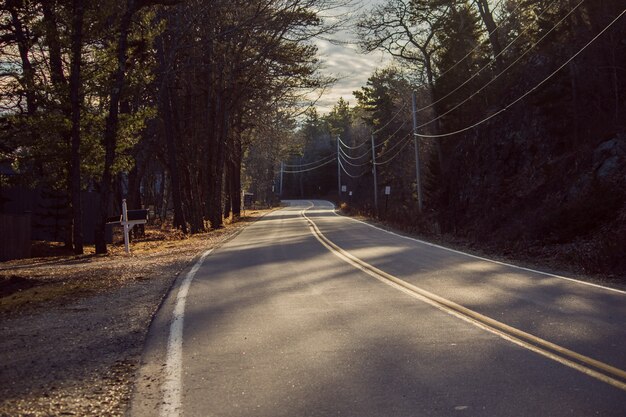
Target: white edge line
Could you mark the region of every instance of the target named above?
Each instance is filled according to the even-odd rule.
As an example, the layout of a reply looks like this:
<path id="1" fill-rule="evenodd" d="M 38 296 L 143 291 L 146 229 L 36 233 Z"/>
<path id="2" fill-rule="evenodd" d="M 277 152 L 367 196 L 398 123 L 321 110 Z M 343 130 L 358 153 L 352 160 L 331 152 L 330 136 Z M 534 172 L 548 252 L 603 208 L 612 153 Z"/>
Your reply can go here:
<path id="1" fill-rule="evenodd" d="M 436 308 L 441 311 L 491 333 L 510 342 L 567 366 L 594 378 L 626 391 L 626 384 L 619 380 L 573 361 L 527 342 L 469 316 L 463 314 L 446 307 L 418 293 L 416 293 L 366 268 L 343 253 L 331 247 L 319 236 L 315 230 L 315 223 L 304 214 L 310 207 L 302 210 L 301 214 L 309 223 L 310 230 L 314 237 L 333 254 L 344 261 L 381 282 L 429 305 Z M 360 262 L 366 263 L 360 259 Z"/>
<path id="2" fill-rule="evenodd" d="M 335 206 L 333 204 L 333 212 L 336 216 L 346 218 L 361 223 L 370 227 L 404 239 L 411 240 L 422 244 L 473 258 L 492 263 L 542 275 L 565 280 L 621 294 L 626 295 L 626 291 L 580 280 L 566 277 L 532 269 L 486 258 L 460 251 L 432 243 L 390 231 L 363 221 L 351 217 L 338 214 Z"/>
<path id="3" fill-rule="evenodd" d="M 187 297 L 192 280 L 205 259 L 214 249 L 209 249 L 202 254 L 200 258 L 186 275 L 180 286 L 177 294 L 175 307 L 174 307 L 167 348 L 165 370 L 165 377 L 162 387 L 163 401 L 159 416 L 163 417 L 175 417 L 180 415 L 181 408 L 182 374 L 182 357 L 183 327 L 185 306 Z"/>

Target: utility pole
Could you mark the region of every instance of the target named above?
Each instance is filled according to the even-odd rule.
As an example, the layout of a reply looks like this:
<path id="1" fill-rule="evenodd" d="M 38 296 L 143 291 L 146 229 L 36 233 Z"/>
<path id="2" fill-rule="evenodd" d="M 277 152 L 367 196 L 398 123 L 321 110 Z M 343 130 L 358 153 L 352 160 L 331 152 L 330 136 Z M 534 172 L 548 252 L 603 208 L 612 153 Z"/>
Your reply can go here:
<path id="1" fill-rule="evenodd" d="M 338 180 L 338 202 L 341 203 L 341 176 L 340 155 L 340 142 L 339 135 L 337 135 L 337 168 L 338 176 L 337 174 Z"/>
<path id="2" fill-rule="evenodd" d="M 283 191 L 283 177 L 284 167 L 284 163 L 282 160 L 280 163 L 280 176 L 279 191 L 279 195 L 282 199 Z"/>
<path id="3" fill-rule="evenodd" d="M 414 90 L 412 93 L 412 105 L 413 127 L 414 142 L 415 154 L 416 176 L 416 187 L 418 202 L 418 209 L 421 214 L 423 206 L 420 173 L 419 144 L 419 139 L 417 135 L 417 125 L 418 127 L 417 119 L 417 115 L 416 94 Z"/>
<path id="4" fill-rule="evenodd" d="M 375 150 L 374 135 L 372 132 L 371 137 L 372 162 L 373 170 L 373 174 L 374 196 L 374 213 L 377 218 L 378 216 L 378 202 L 377 179 L 376 159 Z"/>

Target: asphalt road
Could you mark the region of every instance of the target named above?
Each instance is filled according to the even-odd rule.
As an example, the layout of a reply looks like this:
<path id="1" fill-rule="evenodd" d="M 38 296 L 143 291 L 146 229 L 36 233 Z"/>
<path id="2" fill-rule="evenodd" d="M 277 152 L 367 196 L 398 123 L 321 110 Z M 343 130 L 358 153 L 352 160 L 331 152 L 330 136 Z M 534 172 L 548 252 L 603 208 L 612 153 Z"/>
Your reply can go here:
<path id="1" fill-rule="evenodd" d="M 329 202 L 292 201 L 290 207 L 269 214 L 223 246 L 206 256 L 172 291 L 153 324 L 130 415 L 295 417 L 302 416 L 499 416 L 626 416 L 626 293 L 483 260 L 416 241 L 335 214 Z M 182 339 L 176 338 L 176 325 L 182 333 Z"/>

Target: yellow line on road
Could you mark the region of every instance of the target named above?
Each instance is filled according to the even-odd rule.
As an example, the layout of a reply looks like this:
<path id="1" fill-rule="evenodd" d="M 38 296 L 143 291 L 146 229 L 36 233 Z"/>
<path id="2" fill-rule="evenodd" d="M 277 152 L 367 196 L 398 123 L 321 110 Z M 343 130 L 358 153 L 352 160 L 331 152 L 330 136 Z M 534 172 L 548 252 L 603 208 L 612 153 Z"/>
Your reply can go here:
<path id="1" fill-rule="evenodd" d="M 354 256 L 331 241 L 321 232 L 317 226 L 305 213 L 310 207 L 301 211 L 301 215 L 307 220 L 314 236 L 328 249 L 338 257 L 375 278 L 431 305 L 482 328 L 518 345 L 620 389 L 626 391 L 626 371 L 578 353 L 533 335 L 486 316 L 411 284 L 373 266 Z"/>

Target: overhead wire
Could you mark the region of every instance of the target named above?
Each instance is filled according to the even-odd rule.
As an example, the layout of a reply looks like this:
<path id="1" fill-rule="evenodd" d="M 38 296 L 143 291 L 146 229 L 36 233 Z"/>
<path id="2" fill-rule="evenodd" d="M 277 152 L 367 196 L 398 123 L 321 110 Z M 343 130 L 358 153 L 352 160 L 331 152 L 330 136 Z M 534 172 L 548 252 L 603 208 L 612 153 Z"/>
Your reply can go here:
<path id="1" fill-rule="evenodd" d="M 526 28 L 498 54 L 487 64 L 480 69 L 463 83 L 445 96 L 430 104 L 424 107 L 417 109 L 417 111 L 421 111 L 431 107 L 445 99 L 465 85 L 475 77 L 484 69 L 496 61 L 497 58 L 502 54 L 520 37 L 530 28 Z M 398 117 L 405 108 L 407 104 L 403 104 L 399 110 L 383 126 L 373 131 L 372 134 L 376 134 L 383 130 Z M 475 51 L 484 43 L 489 40 L 486 40 L 471 51 L 437 77 L 440 78 L 446 74 L 458 65 Z M 364 142 L 355 147 L 349 146 L 338 137 L 339 142 L 345 147 L 349 149 L 357 149 L 365 145 L 368 142 Z M 376 145 L 375 148 L 382 146 L 388 139 L 396 134 L 406 124 L 406 120 L 390 137 Z M 539 17 L 557 1 L 553 0 L 541 13 Z M 487 34 L 491 35 L 501 27 L 499 23 L 492 31 Z M 511 13 L 512 16 L 519 8 L 522 4 L 518 4 Z M 344 152 L 347 157 L 353 159 L 359 159 L 367 154 L 365 154 L 356 158 L 352 158 Z M 501 4 L 503 0 L 501 0 L 494 8 L 494 10 Z M 433 120 L 427 123 L 435 121 Z"/>
<path id="2" fill-rule="evenodd" d="M 340 136 L 337 136 L 337 138 L 338 142 L 346 148 L 351 150 L 355 150 L 360 148 L 364 145 L 368 143 L 366 142 L 364 142 L 354 147 L 348 145 L 344 142 L 341 140 Z"/>
<path id="3" fill-rule="evenodd" d="M 349 155 L 340 147 L 339 146 L 339 150 L 347 159 L 354 160 L 358 160 L 370 154 L 372 150 L 368 150 L 364 153 L 356 157 L 353 157 Z"/>
<path id="4" fill-rule="evenodd" d="M 447 69 L 437 76 L 437 80 L 442 77 L 455 68 L 462 62 L 470 56 L 479 48 L 485 44 L 489 42 L 490 36 L 494 34 L 497 30 L 501 28 L 501 23 L 498 23 L 494 29 L 490 32 L 488 32 L 488 38 L 481 42 L 473 49 Z M 509 44 L 498 54 L 492 59 L 488 65 L 492 64 L 510 45 Z M 518 3 L 509 16 L 514 16 L 516 11 L 522 6 L 522 2 L 518 2 Z M 553 0 L 551 4 L 544 9 L 544 12 L 552 6 L 557 0 Z M 502 0 L 493 8 L 492 13 L 502 2 Z M 420 111 L 428 107 L 417 110 Z M 482 71 L 483 67 L 478 72 Z"/>
<path id="5" fill-rule="evenodd" d="M 426 106 L 416 109 L 416 111 L 420 112 L 432 107 L 446 99 L 456 92 L 475 78 L 484 70 L 496 62 L 498 58 L 502 55 L 519 39 L 531 28 L 529 26 L 522 31 L 511 41 L 496 55 L 487 63 L 479 69 L 472 75 L 454 89 L 444 95 Z M 455 67 L 469 55 L 466 55 L 465 57 L 458 61 L 451 67 L 436 78 L 439 79 Z M 545 13 L 555 4 L 557 0 L 553 0 L 537 17 L 538 19 Z M 543 38 L 536 43 L 536 44 L 532 46 L 513 63 L 514 64 L 522 58 L 526 53 L 534 48 Z M 572 9 L 571 13 L 586 0 L 582 0 L 579 4 Z M 558 22 L 546 35 L 556 28 L 561 22 Z M 501 72 L 504 72 L 509 69 L 512 66 L 510 66 Z M 499 73 L 495 78 L 497 78 L 503 73 Z"/>
<path id="6" fill-rule="evenodd" d="M 560 66 L 529 90 L 499 110 L 477 122 L 456 131 L 434 135 L 413 133 L 416 137 L 427 138 L 440 138 L 452 136 L 472 129 L 496 117 L 524 99 L 552 78 L 585 50 L 626 14 L 626 8 L 598 33 Z M 348 172 L 344 163 L 354 167 L 364 166 L 370 164 L 371 160 L 358 164 L 354 163 L 349 160 L 356 161 L 370 154 L 371 149 L 357 157 L 349 156 L 342 147 L 352 150 L 359 149 L 368 143 L 366 141 L 354 147 L 348 145 L 338 137 L 339 144 L 339 152 L 310 163 L 293 165 L 286 164 L 283 166 L 298 168 L 302 168 L 317 164 L 315 167 L 295 170 L 283 170 L 284 173 L 301 173 L 315 170 L 334 162 L 336 157 L 340 169 L 349 177 L 355 179 L 367 174 L 369 170 L 364 171 L 357 175 Z M 571 9 L 565 16 L 550 29 L 536 42 L 514 61 L 491 80 L 467 98 L 446 112 L 431 120 L 418 126 L 420 128 L 428 125 L 455 110 L 481 92 L 505 72 L 518 62 L 541 42 L 576 10 L 586 0 L 582 0 Z M 411 141 L 406 139 L 412 135 L 409 133 L 378 157 L 383 158 L 399 146 L 401 147 L 389 158 L 374 164 L 378 166 L 387 164 L 396 159 Z M 385 125 L 373 132 L 374 134 L 383 130 L 399 115 L 406 105 L 404 105 Z M 406 122 L 404 122 L 393 134 L 379 144 L 374 146 L 374 148 L 380 147 L 400 131 Z M 456 91 L 470 80 L 477 74 L 475 74 L 454 91 Z M 513 41 L 506 46 L 505 50 L 518 39 L 519 35 Z M 552 6 L 553 1 L 539 16 Z M 432 104 L 419 110 L 423 110 L 437 103 Z M 445 71 L 450 71 L 457 64 Z"/>
<path id="7" fill-rule="evenodd" d="M 326 160 L 329 158 L 334 158 L 335 154 L 331 154 L 316 161 L 302 164 L 285 164 L 282 166 L 292 168 L 303 167 L 317 164 Z"/>
<path id="8" fill-rule="evenodd" d="M 360 167 L 368 165 L 372 163 L 371 159 L 361 163 L 355 163 L 350 161 L 356 161 L 371 154 L 371 148 L 364 153 L 357 157 L 353 157 L 349 155 L 345 152 L 341 146 L 339 148 L 339 155 L 343 162 L 353 167 Z M 392 138 L 406 125 L 406 121 L 401 124 L 399 128 L 378 145 L 374 145 L 375 148 L 379 147 L 383 145 Z M 403 140 L 404 140 L 411 135 L 408 134 L 389 149 L 385 151 L 382 155 L 386 155 L 400 145 Z"/>
<path id="9" fill-rule="evenodd" d="M 439 138 L 451 136 L 470 130 L 484 123 L 502 113 L 525 98 L 544 84 L 564 68 L 577 57 L 602 35 L 622 17 L 626 12 L 625 8 L 618 16 L 613 19 L 610 23 L 566 61 L 550 74 L 525 93 L 504 107 L 483 119 L 471 125 L 461 129 L 443 134 L 431 135 L 415 133 L 416 136 L 424 138 Z"/>
<path id="10" fill-rule="evenodd" d="M 358 164 L 353 163 L 349 161 L 341 154 L 340 155 L 340 156 L 344 162 L 354 167 L 359 167 L 371 164 L 371 160 L 369 159 L 366 161 L 362 163 Z"/>
<path id="11" fill-rule="evenodd" d="M 397 117 L 406 107 L 406 103 L 404 103 L 401 107 L 384 126 L 381 127 L 376 130 L 373 131 L 372 134 L 376 134 L 385 129 L 390 123 L 394 121 Z"/>
<path id="12" fill-rule="evenodd" d="M 389 140 L 397 134 L 401 129 L 405 127 L 406 123 L 406 119 L 391 135 L 387 136 L 387 138 L 376 145 L 374 145 L 374 148 L 378 148 L 382 146 Z M 371 134 L 375 134 L 375 132 L 374 132 Z"/>
<path id="13" fill-rule="evenodd" d="M 398 156 L 411 141 L 406 139 L 411 137 L 412 135 L 410 132 L 395 145 L 401 144 L 404 140 L 404 143 L 396 153 L 390 158 L 385 161 L 381 162 L 376 162 L 375 165 L 380 166 L 380 165 L 384 165 L 390 162 Z"/>
<path id="14" fill-rule="evenodd" d="M 340 166 L 342 171 L 349 177 L 354 179 L 359 178 L 368 173 L 370 171 L 368 170 L 364 171 L 360 174 L 358 175 L 354 175 L 348 172 L 341 162 L 341 159 L 338 159 L 339 165 Z"/>
<path id="15" fill-rule="evenodd" d="M 550 29 L 535 43 L 514 61 L 513 62 L 484 85 L 465 99 L 458 103 L 447 111 L 424 123 L 420 124 L 417 128 L 421 128 L 431 124 L 436 121 L 449 114 L 476 96 L 495 81 L 512 67 L 518 63 L 522 58 L 532 50 L 563 22 L 586 0 L 582 0 Z"/>
<path id="16" fill-rule="evenodd" d="M 402 144 L 404 140 L 405 140 L 413 134 L 409 133 L 399 140 L 392 146 L 383 153 L 377 156 L 380 158 L 384 157 L 385 156 L 394 151 L 395 149 L 396 148 Z"/>
<path id="17" fill-rule="evenodd" d="M 286 173 L 300 173 L 312 171 L 320 168 L 333 162 L 335 162 L 335 158 L 334 158 L 317 166 L 310 168 L 299 170 L 284 170 L 281 172 Z"/>

